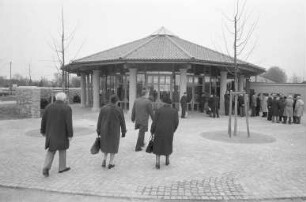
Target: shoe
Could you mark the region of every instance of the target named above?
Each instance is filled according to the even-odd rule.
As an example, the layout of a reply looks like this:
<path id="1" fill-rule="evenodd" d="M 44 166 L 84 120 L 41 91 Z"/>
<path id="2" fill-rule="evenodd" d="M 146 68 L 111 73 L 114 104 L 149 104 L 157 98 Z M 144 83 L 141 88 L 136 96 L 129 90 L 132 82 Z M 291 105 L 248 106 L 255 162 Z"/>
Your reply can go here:
<path id="1" fill-rule="evenodd" d="M 49 169 L 43 169 L 43 173 L 42 171 L 43 175 L 43 176 L 48 177 L 49 177 Z"/>
<path id="2" fill-rule="evenodd" d="M 138 152 L 138 151 L 142 151 L 142 148 L 136 148 L 135 151 Z"/>
<path id="3" fill-rule="evenodd" d="M 66 167 L 66 168 L 58 172 L 61 173 L 62 173 L 70 170 L 71 168 L 70 167 Z"/>
<path id="4" fill-rule="evenodd" d="M 113 164 L 109 164 L 108 167 L 108 169 L 110 169 L 116 166 Z"/>
<path id="5" fill-rule="evenodd" d="M 106 162 L 107 161 L 103 160 L 102 165 L 102 167 L 106 167 Z"/>
<path id="6" fill-rule="evenodd" d="M 155 165 L 156 169 L 160 169 L 160 165 L 158 164 Z"/>
<path id="7" fill-rule="evenodd" d="M 167 160 L 166 158 L 166 162 L 165 164 L 167 167 L 170 163 L 169 159 Z"/>

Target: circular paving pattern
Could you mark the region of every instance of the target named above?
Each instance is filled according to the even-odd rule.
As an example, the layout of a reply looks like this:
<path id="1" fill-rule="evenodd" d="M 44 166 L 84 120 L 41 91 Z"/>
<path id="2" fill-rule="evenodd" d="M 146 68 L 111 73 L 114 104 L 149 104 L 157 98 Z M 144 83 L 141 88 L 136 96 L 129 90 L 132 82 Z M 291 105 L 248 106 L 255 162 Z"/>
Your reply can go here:
<path id="1" fill-rule="evenodd" d="M 250 136 L 249 138 L 246 131 L 238 131 L 238 133 L 235 137 L 232 133 L 231 139 L 229 136 L 227 131 L 211 131 L 213 132 L 209 132 L 201 133 L 201 136 L 207 139 L 217 141 L 231 143 L 238 143 L 253 144 L 257 144 L 272 143 L 276 141 L 277 140 L 273 137 L 259 133 L 254 132 L 250 132 Z"/>
<path id="2" fill-rule="evenodd" d="M 95 130 L 91 128 L 81 127 L 74 127 L 73 130 L 74 132 L 74 136 L 80 136 L 89 135 L 95 133 Z M 40 129 L 33 129 L 35 130 L 30 130 L 25 133 L 25 135 L 33 137 L 42 137 L 42 135 L 40 133 Z"/>

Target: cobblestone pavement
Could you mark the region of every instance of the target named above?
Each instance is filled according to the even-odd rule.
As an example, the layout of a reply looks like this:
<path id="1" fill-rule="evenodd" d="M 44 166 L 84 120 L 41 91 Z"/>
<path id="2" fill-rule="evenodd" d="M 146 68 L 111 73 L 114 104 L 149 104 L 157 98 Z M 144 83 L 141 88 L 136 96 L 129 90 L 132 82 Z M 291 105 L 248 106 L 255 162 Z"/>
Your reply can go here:
<path id="1" fill-rule="evenodd" d="M 225 138 L 220 141 L 218 139 L 206 138 L 204 134 L 218 133 L 222 132 L 226 135 L 228 121 L 225 116 L 218 119 L 213 119 L 201 114 L 195 114 L 189 113 L 188 119 L 180 119 L 179 127 L 174 138 L 174 151 L 170 158 L 170 165 L 166 167 L 163 163 L 160 170 L 155 170 L 155 156 L 144 152 L 134 152 L 137 137 L 137 133 L 127 114 L 126 118 L 128 133 L 121 139 L 119 152 L 115 160 L 116 167 L 110 170 L 101 168 L 102 154 L 91 155 L 89 150 L 96 136 L 95 130 L 98 113 L 75 105 L 73 108 L 75 136 L 67 153 L 67 162 L 72 170 L 66 173 L 58 174 L 58 155 L 55 159 L 48 179 L 42 176 L 41 171 L 45 155 L 44 144 L 44 139 L 39 133 L 40 119 L 27 119 L 0 121 L 0 185 L 7 187 L 16 187 L 75 194 L 81 194 L 98 196 L 141 199 L 174 199 L 217 200 L 278 199 L 295 198 L 302 199 L 306 197 L 306 123 L 304 118 L 301 125 L 273 124 L 260 117 L 250 119 L 251 138 L 243 142 L 235 141 Z M 245 119 L 238 118 L 239 134 L 239 139 L 247 138 L 245 134 Z M 252 142 L 252 135 L 260 134 L 276 141 L 260 142 Z M 149 139 L 148 133 L 145 140 Z"/>

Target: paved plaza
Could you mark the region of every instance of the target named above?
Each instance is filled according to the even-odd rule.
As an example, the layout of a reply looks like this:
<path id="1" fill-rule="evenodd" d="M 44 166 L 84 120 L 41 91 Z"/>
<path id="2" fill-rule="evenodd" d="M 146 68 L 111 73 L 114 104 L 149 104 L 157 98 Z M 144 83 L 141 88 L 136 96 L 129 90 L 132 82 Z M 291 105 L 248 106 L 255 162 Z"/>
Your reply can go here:
<path id="1" fill-rule="evenodd" d="M 227 132 L 228 117 L 223 117 L 216 119 L 210 118 L 203 114 L 197 113 L 189 113 L 188 119 L 180 119 L 180 123 L 174 138 L 174 151 L 170 158 L 170 166 L 165 166 L 163 157 L 160 170 L 155 170 L 155 156 L 144 151 L 138 152 L 134 151 L 137 135 L 130 117 L 126 114 L 127 132 L 126 137 L 121 139 L 119 150 L 115 160 L 116 168 L 109 170 L 101 167 L 102 159 L 102 154 L 91 155 L 89 150 L 96 136 L 95 130 L 98 112 L 93 112 L 88 108 L 84 109 L 77 105 L 72 105 L 75 134 L 67 154 L 67 164 L 71 167 L 71 171 L 62 174 L 58 174 L 58 155 L 55 159 L 48 178 L 43 177 L 41 172 L 45 156 L 44 139 L 39 133 L 40 125 L 40 119 L 25 119 L 0 121 L 0 186 L 11 188 L 24 188 L 55 193 L 78 194 L 120 199 L 150 200 L 169 199 L 214 200 L 243 200 L 252 199 L 259 200 L 293 199 L 304 200 L 306 196 L 306 125 L 305 116 L 300 125 L 273 124 L 260 117 L 250 118 L 250 125 L 251 137 L 247 139 L 245 119 L 238 117 L 239 135 L 228 139 Z M 145 142 L 148 142 L 149 134 L 147 133 Z"/>

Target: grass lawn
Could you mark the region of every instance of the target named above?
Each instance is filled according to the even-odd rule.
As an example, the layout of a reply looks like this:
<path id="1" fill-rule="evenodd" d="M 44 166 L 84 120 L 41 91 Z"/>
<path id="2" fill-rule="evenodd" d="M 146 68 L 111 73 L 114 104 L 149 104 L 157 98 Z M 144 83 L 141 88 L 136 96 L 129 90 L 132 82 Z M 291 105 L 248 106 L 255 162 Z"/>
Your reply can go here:
<path id="1" fill-rule="evenodd" d="M 17 105 L 15 104 L 0 104 L 0 120 L 4 120 L 17 119 L 26 118 L 20 115 L 19 114 L 19 110 Z"/>

